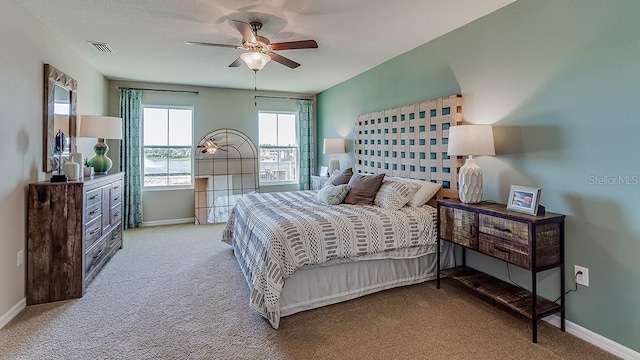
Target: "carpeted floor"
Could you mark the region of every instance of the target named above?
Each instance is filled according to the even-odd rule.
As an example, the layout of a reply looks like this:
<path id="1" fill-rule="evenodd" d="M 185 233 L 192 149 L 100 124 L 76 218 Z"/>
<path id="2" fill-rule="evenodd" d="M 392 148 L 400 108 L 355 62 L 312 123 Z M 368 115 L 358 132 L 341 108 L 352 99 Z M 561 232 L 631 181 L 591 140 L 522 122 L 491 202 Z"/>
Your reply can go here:
<path id="1" fill-rule="evenodd" d="M 80 299 L 28 307 L 0 331 L 0 359 L 610 359 L 614 357 L 595 347 L 546 323 L 540 323 L 538 344 L 531 343 L 529 322 L 473 295 L 445 280 L 441 291 L 432 282 L 389 290 L 343 303 L 284 317 L 277 331 L 257 314 L 249 310 L 247 286 L 230 247 L 220 242 L 222 225 L 177 225 L 129 230 L 124 233 L 124 246 L 90 285 L 84 297 Z"/>

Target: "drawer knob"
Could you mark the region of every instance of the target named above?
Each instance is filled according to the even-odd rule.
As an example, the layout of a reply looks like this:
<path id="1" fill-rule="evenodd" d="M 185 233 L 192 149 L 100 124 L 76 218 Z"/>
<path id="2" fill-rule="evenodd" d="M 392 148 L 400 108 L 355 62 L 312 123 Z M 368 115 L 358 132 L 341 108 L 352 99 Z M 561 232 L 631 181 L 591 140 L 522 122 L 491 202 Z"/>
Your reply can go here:
<path id="1" fill-rule="evenodd" d="M 118 197 L 116 197 L 115 196 L 114 201 L 116 201 L 120 199 L 119 195 Z"/>
<path id="2" fill-rule="evenodd" d="M 102 252 L 102 250 L 100 250 L 100 252 L 99 250 L 97 254 L 96 252 L 96 255 L 93 256 L 93 259 L 99 258 Z"/>
<path id="3" fill-rule="evenodd" d="M 114 218 L 115 217 L 119 216 L 121 212 L 118 212 L 114 214 Z"/>
<path id="4" fill-rule="evenodd" d="M 95 214 L 95 213 L 99 210 L 95 209 L 91 211 L 90 210 L 89 215 L 91 215 Z"/>
<path id="5" fill-rule="evenodd" d="M 97 233 L 99 231 L 99 227 L 98 229 L 95 229 L 89 233 L 89 235 L 93 235 Z"/>
<path id="6" fill-rule="evenodd" d="M 93 200 L 97 198 L 98 196 L 99 195 L 94 195 L 88 198 L 91 200 Z"/>
<path id="7" fill-rule="evenodd" d="M 511 230 L 507 228 L 499 227 L 501 226 L 494 225 L 493 227 L 494 229 L 502 232 L 511 233 Z"/>
<path id="8" fill-rule="evenodd" d="M 510 254 L 511 252 L 510 250 L 500 246 L 494 245 L 494 249 L 501 252 Z"/>

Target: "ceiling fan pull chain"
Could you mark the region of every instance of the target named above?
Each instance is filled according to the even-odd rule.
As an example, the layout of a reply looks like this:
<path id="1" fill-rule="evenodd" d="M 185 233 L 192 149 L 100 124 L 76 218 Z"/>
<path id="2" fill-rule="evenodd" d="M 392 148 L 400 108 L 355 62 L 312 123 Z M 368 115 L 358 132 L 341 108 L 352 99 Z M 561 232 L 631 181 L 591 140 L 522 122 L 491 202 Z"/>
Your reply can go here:
<path id="1" fill-rule="evenodd" d="M 254 70 L 254 94 L 257 93 L 257 72 L 258 71 Z M 257 107 L 257 99 L 254 95 L 254 107 Z"/>

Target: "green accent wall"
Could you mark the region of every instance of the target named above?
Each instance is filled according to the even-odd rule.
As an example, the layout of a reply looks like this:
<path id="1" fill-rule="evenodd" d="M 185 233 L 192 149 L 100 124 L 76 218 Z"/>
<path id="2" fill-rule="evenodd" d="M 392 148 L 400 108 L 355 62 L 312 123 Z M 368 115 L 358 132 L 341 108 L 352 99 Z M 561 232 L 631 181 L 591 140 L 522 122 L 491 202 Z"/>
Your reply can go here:
<path id="1" fill-rule="evenodd" d="M 342 161 L 353 163 L 353 127 L 357 115 L 423 100 L 459 93 L 463 95 L 463 117 L 465 123 L 493 124 L 497 156 L 476 159 L 484 171 L 484 199 L 505 202 L 511 184 L 542 188 L 541 202 L 549 211 L 566 214 L 566 289 L 574 288 L 573 267 L 579 265 L 589 268 L 590 285 L 567 294 L 567 319 L 577 324 L 636 351 L 640 351 L 640 180 L 640 10 L 640 0 L 519 0 L 514 3 L 318 94 L 318 153 L 322 154 L 321 139 L 342 136 L 350 139 L 349 154 Z M 468 264 L 507 280 L 509 271 L 514 282 L 530 287 L 530 273 L 483 256 L 468 256 Z M 552 300 L 558 297 L 558 270 L 539 274 L 541 293 Z M 328 165 L 329 155 L 320 155 L 318 165 Z"/>

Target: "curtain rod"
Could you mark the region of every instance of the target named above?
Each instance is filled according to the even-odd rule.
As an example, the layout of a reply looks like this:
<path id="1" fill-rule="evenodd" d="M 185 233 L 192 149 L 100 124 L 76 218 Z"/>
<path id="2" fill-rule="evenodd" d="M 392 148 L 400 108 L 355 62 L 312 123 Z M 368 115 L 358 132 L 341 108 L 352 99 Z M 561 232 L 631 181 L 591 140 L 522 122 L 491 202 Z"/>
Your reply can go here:
<path id="1" fill-rule="evenodd" d="M 254 99 L 263 98 L 268 99 L 272 99 L 291 100 L 309 100 L 313 101 L 313 99 L 311 98 L 300 98 L 286 97 L 272 96 L 254 95 Z"/>
<path id="2" fill-rule="evenodd" d="M 163 89 L 143 88 L 123 87 L 118 87 L 116 88 L 123 89 L 129 89 L 136 90 L 149 91 L 164 92 L 185 93 L 197 95 L 199 94 L 199 91 L 179 90 Z"/>

